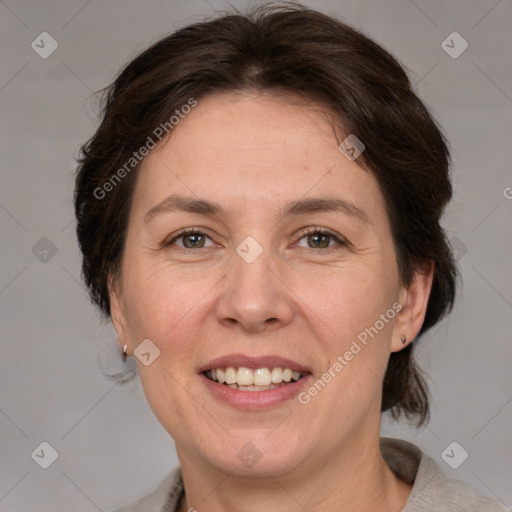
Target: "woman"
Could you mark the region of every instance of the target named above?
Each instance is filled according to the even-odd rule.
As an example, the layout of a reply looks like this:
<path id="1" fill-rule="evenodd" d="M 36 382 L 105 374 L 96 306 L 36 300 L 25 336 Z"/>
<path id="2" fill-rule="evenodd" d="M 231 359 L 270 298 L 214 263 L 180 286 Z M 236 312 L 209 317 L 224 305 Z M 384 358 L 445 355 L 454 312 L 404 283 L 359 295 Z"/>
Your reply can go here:
<path id="1" fill-rule="evenodd" d="M 413 343 L 450 311 L 455 297 L 457 271 L 439 219 L 451 195 L 448 148 L 442 133 L 412 89 L 400 64 L 377 44 L 339 21 L 300 6 L 263 7 L 249 16 L 229 15 L 185 28 L 160 41 L 130 62 L 108 90 L 101 125 L 83 149 L 77 176 L 75 200 L 78 238 L 83 255 L 83 274 L 95 303 L 113 322 L 124 356 L 135 356 L 144 393 L 158 420 L 174 439 L 180 464 L 151 494 L 119 511 L 343 510 L 404 511 L 506 511 L 499 503 L 478 496 L 465 483 L 447 479 L 434 461 L 409 442 L 379 437 L 382 411 L 417 419 L 418 426 L 428 422 L 428 388 L 412 356 Z"/>

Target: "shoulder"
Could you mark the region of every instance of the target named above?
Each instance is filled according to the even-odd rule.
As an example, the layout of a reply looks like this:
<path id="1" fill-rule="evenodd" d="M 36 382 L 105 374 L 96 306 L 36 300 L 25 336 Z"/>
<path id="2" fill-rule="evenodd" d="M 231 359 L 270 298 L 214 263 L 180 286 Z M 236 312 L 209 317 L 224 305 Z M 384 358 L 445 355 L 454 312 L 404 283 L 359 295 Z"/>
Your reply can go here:
<path id="1" fill-rule="evenodd" d="M 401 478 L 414 485 L 405 506 L 401 512 L 509 512 L 508 508 L 499 501 L 479 495 L 466 483 L 460 480 L 448 478 L 438 464 L 413 444 L 402 440 L 390 438 L 380 438 L 381 450 L 384 458 L 391 469 Z"/>
<path id="2" fill-rule="evenodd" d="M 467 484 L 459 480 L 451 479 L 446 479 L 440 489 L 438 499 L 436 503 L 440 511 L 449 510 L 469 512 L 509 512 L 510 509 L 498 501 L 479 495 Z"/>
<path id="3" fill-rule="evenodd" d="M 109 512 L 174 512 L 183 489 L 183 485 L 181 477 L 181 471 L 179 467 L 173 470 L 155 487 L 153 491 L 134 502 L 125 505 Z"/>

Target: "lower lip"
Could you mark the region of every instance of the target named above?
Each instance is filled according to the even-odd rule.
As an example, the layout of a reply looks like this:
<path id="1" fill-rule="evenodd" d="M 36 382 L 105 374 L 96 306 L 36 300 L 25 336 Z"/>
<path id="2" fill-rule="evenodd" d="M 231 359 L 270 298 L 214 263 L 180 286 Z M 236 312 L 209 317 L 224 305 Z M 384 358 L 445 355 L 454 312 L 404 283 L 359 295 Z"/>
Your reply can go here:
<path id="1" fill-rule="evenodd" d="M 201 373 L 199 376 L 211 393 L 217 398 L 235 408 L 246 410 L 264 410 L 278 405 L 297 396 L 311 376 L 310 374 L 304 376 L 298 381 L 289 383 L 272 389 L 260 391 L 246 391 L 234 389 L 226 385 L 211 380 Z"/>

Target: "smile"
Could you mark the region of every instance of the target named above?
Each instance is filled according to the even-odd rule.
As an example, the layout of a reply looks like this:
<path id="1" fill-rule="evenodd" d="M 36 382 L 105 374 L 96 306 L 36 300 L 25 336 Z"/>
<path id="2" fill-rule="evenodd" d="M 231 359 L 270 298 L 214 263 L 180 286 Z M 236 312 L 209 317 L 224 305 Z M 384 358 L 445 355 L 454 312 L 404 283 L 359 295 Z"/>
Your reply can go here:
<path id="1" fill-rule="evenodd" d="M 255 411 L 268 409 L 285 403 L 295 398 L 303 389 L 312 378 L 312 371 L 310 367 L 293 360 L 275 355 L 265 355 L 255 356 L 239 353 L 235 353 L 216 358 L 197 369 L 198 376 L 212 398 L 236 409 L 249 410 Z"/>
<path id="2" fill-rule="evenodd" d="M 303 372 L 294 371 L 289 368 L 275 367 L 271 368 L 265 367 L 254 370 L 244 367 L 230 367 L 224 368 L 218 368 L 205 371 L 206 377 L 211 380 L 227 386 L 231 388 L 246 391 L 261 391 L 273 389 L 287 383 L 299 381 L 303 375 Z"/>

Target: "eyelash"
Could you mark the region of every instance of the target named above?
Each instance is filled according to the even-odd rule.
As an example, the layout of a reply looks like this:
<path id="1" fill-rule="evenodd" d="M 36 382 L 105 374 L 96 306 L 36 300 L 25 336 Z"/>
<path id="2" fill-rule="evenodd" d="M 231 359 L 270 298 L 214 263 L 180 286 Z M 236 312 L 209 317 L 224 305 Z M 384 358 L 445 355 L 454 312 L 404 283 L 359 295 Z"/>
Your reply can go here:
<path id="1" fill-rule="evenodd" d="M 345 247 L 349 245 L 348 241 L 338 236 L 329 230 L 315 227 L 311 227 L 301 234 L 299 241 L 306 237 L 313 234 L 326 235 L 338 243 L 340 246 Z M 177 233 L 172 239 L 162 245 L 169 246 L 179 239 L 189 235 L 196 234 L 205 236 L 211 240 L 211 238 L 205 233 L 195 228 L 186 228 Z M 314 251 L 322 250 L 325 251 L 335 249 L 335 247 L 329 247 L 325 248 L 315 248 L 307 247 Z M 195 249 L 183 247 L 179 247 L 180 250 L 185 251 L 196 251 L 199 249 L 205 249 L 202 247 Z"/>

